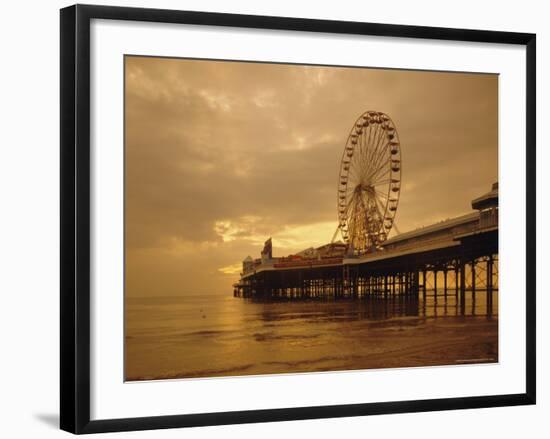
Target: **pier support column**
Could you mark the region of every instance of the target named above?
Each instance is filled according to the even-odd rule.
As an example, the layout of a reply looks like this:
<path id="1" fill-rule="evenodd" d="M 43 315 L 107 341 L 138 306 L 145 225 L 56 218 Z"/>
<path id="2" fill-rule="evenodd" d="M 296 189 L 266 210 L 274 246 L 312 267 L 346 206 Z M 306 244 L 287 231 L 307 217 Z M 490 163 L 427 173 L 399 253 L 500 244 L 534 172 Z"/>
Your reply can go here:
<path id="1" fill-rule="evenodd" d="M 436 306 L 437 302 L 437 274 L 438 270 L 434 269 L 434 303 Z"/>
<path id="2" fill-rule="evenodd" d="M 455 306 L 458 306 L 459 290 L 459 271 L 458 266 L 455 266 L 454 272 L 455 274 Z"/>
<path id="3" fill-rule="evenodd" d="M 425 268 L 423 271 L 423 301 L 425 304 L 426 300 L 427 282 L 427 274 Z"/>
<path id="4" fill-rule="evenodd" d="M 472 293 L 472 313 L 475 314 L 475 310 L 476 292 L 476 261 L 474 258 L 471 263 L 471 269 L 472 283 L 471 287 Z"/>
<path id="5" fill-rule="evenodd" d="M 487 286 L 486 309 L 487 315 L 492 315 L 493 299 L 493 257 L 491 254 L 487 262 L 487 282 L 486 280 Z"/>
<path id="6" fill-rule="evenodd" d="M 465 269 L 465 263 L 464 261 L 460 261 L 460 302 L 461 314 L 463 315 L 465 312 L 465 295 L 466 285 L 465 278 L 466 280 Z"/>

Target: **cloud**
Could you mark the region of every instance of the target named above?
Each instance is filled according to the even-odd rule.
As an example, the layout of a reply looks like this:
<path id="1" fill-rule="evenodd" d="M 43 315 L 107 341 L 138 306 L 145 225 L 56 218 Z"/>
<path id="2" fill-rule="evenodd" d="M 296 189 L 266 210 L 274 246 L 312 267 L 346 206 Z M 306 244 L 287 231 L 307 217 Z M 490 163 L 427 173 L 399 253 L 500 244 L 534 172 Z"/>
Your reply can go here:
<path id="1" fill-rule="evenodd" d="M 403 188 L 396 221 L 401 232 L 441 219 L 468 212 L 470 200 L 489 189 L 491 183 L 497 180 L 497 109 L 498 77 L 491 75 L 280 65 L 135 57 L 126 57 L 125 135 L 127 276 L 130 294 L 185 294 L 190 291 L 214 291 L 230 288 L 231 276 L 219 268 L 234 267 L 249 254 L 256 258 L 266 238 L 273 236 L 275 253 L 282 254 L 330 241 L 336 226 L 336 187 L 340 158 L 348 134 L 356 118 L 369 108 L 387 112 L 396 124 L 402 145 L 403 167 Z"/>
<path id="2" fill-rule="evenodd" d="M 233 275 L 231 276 L 238 274 L 242 271 L 242 264 L 240 263 L 236 263 L 223 267 L 219 268 L 218 270 L 224 274 L 229 275 Z"/>

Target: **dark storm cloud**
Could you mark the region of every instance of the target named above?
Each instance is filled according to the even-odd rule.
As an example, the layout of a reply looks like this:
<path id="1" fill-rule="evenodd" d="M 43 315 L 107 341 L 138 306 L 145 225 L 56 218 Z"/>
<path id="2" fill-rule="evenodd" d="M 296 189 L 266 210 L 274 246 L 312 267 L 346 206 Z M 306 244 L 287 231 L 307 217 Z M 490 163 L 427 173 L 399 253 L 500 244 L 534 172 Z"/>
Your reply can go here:
<path id="1" fill-rule="evenodd" d="M 368 109 L 383 111 L 390 115 L 398 128 L 403 154 L 403 187 L 396 224 L 402 231 L 468 212 L 470 200 L 488 190 L 491 183 L 497 180 L 497 76 L 345 68 L 331 68 L 127 57 L 126 65 L 126 224 L 129 285 L 141 294 L 149 294 L 142 278 L 165 280 L 150 283 L 166 294 L 180 293 L 182 283 L 194 291 L 214 289 L 229 284 L 236 277 L 221 272 L 220 268 L 234 265 L 251 252 L 256 257 L 263 240 L 272 235 L 281 237 L 276 252 L 297 251 L 309 238 L 296 239 L 297 231 L 308 230 L 312 241 L 330 241 L 330 222 L 336 227 L 336 182 L 341 154 L 348 133 L 356 118 Z"/>

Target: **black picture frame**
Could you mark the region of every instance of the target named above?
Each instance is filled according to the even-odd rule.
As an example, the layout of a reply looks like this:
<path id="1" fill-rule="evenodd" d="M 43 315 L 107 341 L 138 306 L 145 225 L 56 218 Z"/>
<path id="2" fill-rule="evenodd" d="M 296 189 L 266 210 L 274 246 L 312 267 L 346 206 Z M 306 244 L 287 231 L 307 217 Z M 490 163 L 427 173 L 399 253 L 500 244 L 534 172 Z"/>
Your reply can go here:
<path id="1" fill-rule="evenodd" d="M 535 276 L 536 252 L 535 206 L 536 192 L 535 164 L 536 124 L 536 34 L 351 22 L 184 11 L 102 6 L 76 5 L 60 10 L 60 103 L 61 218 L 60 357 L 60 425 L 62 429 L 76 434 L 167 428 L 297 420 L 332 417 L 341 417 L 536 404 L 536 322 L 535 318 L 536 294 Z M 338 405 L 212 413 L 188 414 L 120 419 L 90 420 L 90 148 L 90 23 L 91 19 L 124 20 L 296 31 L 362 35 L 521 45 L 526 47 L 526 207 L 527 230 L 526 237 L 526 392 L 515 394 L 375 403 Z"/>

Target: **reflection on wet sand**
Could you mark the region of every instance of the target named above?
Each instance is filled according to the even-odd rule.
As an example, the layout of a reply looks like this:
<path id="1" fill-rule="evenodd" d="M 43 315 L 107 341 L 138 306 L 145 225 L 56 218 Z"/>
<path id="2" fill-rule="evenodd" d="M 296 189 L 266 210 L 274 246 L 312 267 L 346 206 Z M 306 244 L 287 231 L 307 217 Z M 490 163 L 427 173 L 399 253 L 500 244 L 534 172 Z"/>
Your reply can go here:
<path id="1" fill-rule="evenodd" d="M 496 291 L 492 301 L 486 301 L 485 292 L 467 295 L 464 312 L 454 295 L 429 295 L 424 303 L 423 298 L 398 297 L 388 300 L 373 298 L 358 300 L 288 302 L 262 302 L 217 296 L 206 296 L 129 299 L 126 308 L 126 336 L 125 369 L 127 381 L 139 380 L 288 373 L 482 363 L 498 361 L 498 300 Z M 492 309 L 487 310 L 487 304 L 492 302 Z"/>

